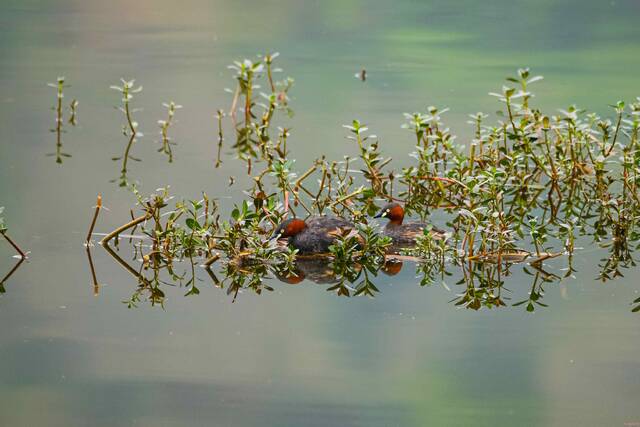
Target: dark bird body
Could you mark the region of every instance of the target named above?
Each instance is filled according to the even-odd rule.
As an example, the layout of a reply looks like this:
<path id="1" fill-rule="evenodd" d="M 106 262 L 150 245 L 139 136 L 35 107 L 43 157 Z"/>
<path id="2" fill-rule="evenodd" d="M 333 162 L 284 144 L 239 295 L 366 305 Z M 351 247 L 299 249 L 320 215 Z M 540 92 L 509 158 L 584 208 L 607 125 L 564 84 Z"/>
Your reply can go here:
<path id="1" fill-rule="evenodd" d="M 312 254 L 325 253 L 329 252 L 329 248 L 335 241 L 337 237 L 345 231 L 353 229 L 354 225 L 350 222 L 340 218 L 329 216 L 314 216 L 309 218 L 305 221 L 295 218 L 284 221 L 274 232 L 274 237 L 288 238 L 288 244 L 294 248 L 299 250 L 299 254 Z"/>
<path id="2" fill-rule="evenodd" d="M 388 218 L 389 220 L 383 231 L 383 235 L 390 237 L 394 248 L 405 248 L 415 246 L 417 238 L 423 234 L 425 229 L 429 229 L 430 225 L 424 222 L 410 222 L 404 223 L 404 210 L 402 206 L 396 203 L 392 203 L 385 206 L 375 217 L 378 218 Z M 440 239 L 444 237 L 445 231 L 431 227 L 431 236 L 435 239 Z"/>

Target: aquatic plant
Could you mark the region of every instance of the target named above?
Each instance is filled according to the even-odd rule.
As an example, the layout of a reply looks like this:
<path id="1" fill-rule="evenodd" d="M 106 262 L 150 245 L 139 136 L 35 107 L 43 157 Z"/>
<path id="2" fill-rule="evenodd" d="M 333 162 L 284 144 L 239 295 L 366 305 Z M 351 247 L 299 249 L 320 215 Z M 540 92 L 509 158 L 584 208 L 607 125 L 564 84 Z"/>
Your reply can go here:
<path id="1" fill-rule="evenodd" d="M 217 150 L 217 155 L 216 157 L 215 168 L 219 168 L 222 162 L 221 158 L 221 154 L 224 141 L 223 127 L 222 122 L 223 118 L 225 115 L 224 111 L 218 108 L 216 115 L 218 129 Z"/>
<path id="2" fill-rule="evenodd" d="M 99 215 L 100 211 L 102 208 L 102 196 L 99 194 L 97 198 L 94 214 L 92 218 L 88 232 L 85 241 L 86 246 L 88 247 L 92 245 L 91 237 Z"/>
<path id="3" fill-rule="evenodd" d="M 161 141 L 159 142 L 163 145 L 157 151 L 167 155 L 169 164 L 173 162 L 173 154 L 171 146 L 176 144 L 168 135 L 168 131 L 173 123 L 176 110 L 183 108 L 181 105 L 176 104 L 172 101 L 168 103 L 163 103 L 163 105 L 167 110 L 167 120 L 159 120 L 158 124 L 160 128 Z"/>
<path id="4" fill-rule="evenodd" d="M 8 227 L 5 220 L 4 215 L 3 217 L 4 207 L 0 207 L 0 233 L 3 237 L 16 251 L 19 255 L 21 259 L 25 259 L 28 255 L 8 236 Z"/>
<path id="5" fill-rule="evenodd" d="M 369 217 L 381 204 L 391 200 L 403 202 L 406 211 L 424 219 L 437 210 L 451 231 L 447 239 L 435 242 L 427 231 L 404 255 L 419 261 L 424 285 L 432 283 L 436 275 L 445 276 L 447 263 L 461 267 L 466 289 L 455 301 L 466 308 L 495 307 L 506 305 L 500 290 L 513 264 L 526 263 L 535 270 L 529 298 L 518 302 L 531 311 L 541 301 L 543 284 L 555 279 L 542 268 L 544 260 L 566 255 L 569 276 L 577 239 L 594 242 L 610 252 L 601 264 L 600 280 L 609 280 L 622 274 L 621 269 L 634 265 L 633 250 L 640 246 L 639 216 L 640 151 L 637 144 L 640 125 L 640 99 L 629 105 L 621 101 L 612 105 L 613 121 L 571 106 L 557 114 L 545 114 L 535 106 L 531 86 L 543 78 L 532 75 L 528 69 L 520 69 L 499 92 L 491 93 L 504 107 L 494 123 L 488 123 L 489 115 L 479 112 L 469 117 L 475 133 L 469 144 L 459 144 L 443 119 L 448 108 L 427 107 L 425 111 L 405 114 L 405 126 L 414 141 L 413 164 L 395 171 L 380 142 L 358 119 L 345 126 L 358 149 L 358 156 L 332 160 L 323 156 L 299 171 L 287 145 L 291 135 L 289 128 L 280 128 L 274 140 L 270 137 L 276 111 L 288 111 L 288 93 L 293 80 L 276 83 L 272 78 L 274 54 L 255 60 L 238 61 L 232 66 L 237 84 L 228 116 L 218 110 L 218 167 L 223 143 L 223 119 L 229 116 L 235 131 L 236 156 L 247 163 L 247 171 L 254 179 L 246 200 L 234 209 L 229 221 L 219 219 L 216 205 L 205 196 L 201 201 L 179 202 L 169 208 L 170 196 L 164 190 L 148 197 L 137 195 L 142 214 L 104 238 L 104 244 L 123 231 L 139 226 L 151 243 L 149 252 L 141 256 L 147 268 L 170 268 L 174 260 L 203 256 L 207 267 L 221 259 L 222 271 L 234 296 L 240 288 L 269 289 L 262 281 L 280 268 L 294 274 L 297 254 L 268 239 L 275 225 L 288 215 L 333 214 L 363 225 L 358 232 L 339 236 L 331 251 L 331 267 L 336 277 L 342 277 L 332 289 L 340 295 L 350 295 L 353 291 L 346 283 L 365 276 L 354 294 L 373 295 L 376 291 L 368 276 L 380 270 L 390 255 L 383 240 L 373 243 L 378 234 L 369 224 Z M 264 93 L 264 105 L 255 100 L 262 79 L 272 93 Z M 125 101 L 130 135 L 136 135 Z M 193 280 L 188 287 L 195 293 Z"/>
<path id="6" fill-rule="evenodd" d="M 237 85 L 234 91 L 228 90 L 234 94 L 229 112 L 236 135 L 236 141 L 233 147 L 236 151 L 238 158 L 244 160 L 247 164 L 247 173 L 251 174 L 252 162 L 257 159 L 268 160 L 273 158 L 274 152 L 281 157 L 286 157 L 286 139 L 289 133 L 282 129 L 276 141 L 270 137 L 271 127 L 278 111 L 284 111 L 290 118 L 294 111 L 290 108 L 288 94 L 295 81 L 289 77 L 281 81 L 274 80 L 273 74 L 283 71 L 272 66 L 279 53 L 263 55 L 259 60 L 253 61 L 249 59 L 234 62 L 229 68 L 235 71 L 235 78 Z M 264 79 L 270 92 L 258 92 L 261 88 L 259 82 Z M 244 119 L 239 123 L 237 117 L 239 111 Z M 220 130 L 219 151 L 222 143 L 222 135 Z M 219 121 L 221 116 L 219 111 L 218 115 Z"/>
<path id="7" fill-rule="evenodd" d="M 8 281 L 19 268 L 25 262 L 26 258 L 24 258 L 20 257 L 19 259 L 13 266 L 0 280 L 0 294 L 2 294 L 6 292 L 6 288 L 5 286 Z"/>
<path id="8" fill-rule="evenodd" d="M 62 76 L 57 78 L 56 83 L 48 83 L 47 85 L 55 89 L 56 91 L 56 100 L 55 104 L 52 108 L 55 112 L 55 126 L 50 131 L 56 134 L 56 152 L 47 154 L 47 156 L 55 156 L 57 164 L 62 164 L 63 158 L 69 158 L 71 155 L 62 151 L 63 144 L 62 141 L 62 135 L 65 131 L 64 126 L 63 109 L 62 104 L 64 97 L 64 88 L 69 86 L 65 84 L 65 77 Z M 74 127 L 76 123 L 76 115 L 77 101 L 73 100 L 71 104 L 71 113 L 70 122 Z"/>
<path id="9" fill-rule="evenodd" d="M 72 125 L 72 126 L 76 126 L 77 124 L 77 111 L 79 103 L 76 99 L 73 99 L 69 105 L 69 118 L 68 123 Z"/>
<path id="10" fill-rule="evenodd" d="M 17 263 L 4 275 L 0 281 L 0 293 L 6 293 L 5 284 L 9 279 L 18 269 L 26 259 L 28 255 L 7 235 L 8 229 L 3 215 L 4 207 L 0 206 L 0 233 L 4 238 L 16 251 L 19 255 L 19 259 Z"/>
<path id="11" fill-rule="evenodd" d="M 339 236 L 335 243 L 330 247 L 331 261 L 331 266 L 336 277 L 337 284 L 329 288 L 328 291 L 335 291 L 338 296 L 350 296 L 352 291 L 354 296 L 365 295 L 372 297 L 379 291 L 372 281 L 371 276 L 375 276 L 384 264 L 387 250 L 391 244 L 391 239 L 378 233 L 370 226 L 358 224 L 355 230 L 349 231 Z M 358 282 L 353 289 L 345 283 L 353 283 Z"/>
<path id="12" fill-rule="evenodd" d="M 135 87 L 135 80 L 129 80 L 121 79 L 122 86 L 112 85 L 110 88 L 119 92 L 122 96 L 121 101 L 123 105 L 116 107 L 124 116 L 126 121 L 122 128 L 123 135 L 128 138 L 123 155 L 118 157 L 112 157 L 113 162 L 122 160 L 120 177 L 111 181 L 112 182 L 118 181 L 120 187 L 125 187 L 129 184 L 127 176 L 129 160 L 140 161 L 140 159 L 133 157 L 130 153 L 134 143 L 143 135 L 138 129 L 138 122 L 134 120 L 132 115 L 139 110 L 132 107 L 131 103 L 135 95 L 141 92 L 143 88 L 142 86 Z"/>
<path id="13" fill-rule="evenodd" d="M 370 195 L 387 195 L 391 201 L 392 191 L 388 188 L 388 184 L 393 181 L 392 175 L 385 174 L 382 170 L 384 166 L 391 162 L 391 158 L 384 159 L 381 154 L 376 135 L 367 135 L 368 128 L 358 120 L 353 120 L 352 125 L 342 125 L 347 128 L 352 135 L 348 136 L 348 139 L 355 141 L 358 146 L 360 154 L 360 159 L 366 168 L 360 170 L 367 181 L 371 191 Z M 376 142 L 368 142 L 371 140 L 376 140 Z"/>

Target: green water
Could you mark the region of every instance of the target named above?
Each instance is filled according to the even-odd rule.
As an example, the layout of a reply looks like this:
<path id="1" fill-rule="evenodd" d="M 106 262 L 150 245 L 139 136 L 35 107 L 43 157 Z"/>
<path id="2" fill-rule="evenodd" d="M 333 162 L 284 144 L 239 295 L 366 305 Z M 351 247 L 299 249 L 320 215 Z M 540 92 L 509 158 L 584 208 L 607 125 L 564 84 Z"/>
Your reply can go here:
<path id="1" fill-rule="evenodd" d="M 83 243 L 97 193 L 102 193 L 106 207 L 96 229 L 105 233 L 127 220 L 134 196 L 108 181 L 118 176 L 119 167 L 109 159 L 123 150 L 118 94 L 108 88 L 122 77 L 135 78 L 145 89 L 135 100 L 143 137 L 133 150 L 144 162 L 132 164 L 131 176 L 145 193 L 168 184 L 179 197 L 196 198 L 204 191 L 220 199 L 226 214 L 249 182 L 239 164 L 227 156 L 220 170 L 213 169 L 216 137 L 215 111 L 230 105 L 231 72 L 225 67 L 234 60 L 269 50 L 281 51 L 280 65 L 295 79 L 291 147 L 301 169 L 321 153 L 336 159 L 355 152 L 341 125 L 357 117 L 368 125 L 399 164 L 408 163 L 414 140 L 401 128 L 402 114 L 434 105 L 452 107 L 445 117 L 462 143 L 473 133 L 466 116 L 477 111 L 493 112 L 500 107 L 490 96 L 517 67 L 528 66 L 546 79 L 537 85 L 535 103 L 551 112 L 575 104 L 610 115 L 608 104 L 640 95 L 639 3 L 635 1 L 311 1 L 4 1 L 0 6 L 0 198 L 12 236 L 32 253 L 7 282 L 0 302 L 0 426 L 96 426 L 415 426 L 434 425 L 621 426 L 640 422 L 640 331 L 630 304 L 638 295 L 638 270 L 627 270 L 619 280 L 603 284 L 595 280 L 602 251 L 590 245 L 577 254 L 575 277 L 545 286 L 547 307 L 530 314 L 521 307 L 474 311 L 457 309 L 450 301 L 458 291 L 455 277 L 426 288 L 420 287 L 410 264 L 396 277 L 380 276 L 375 282 L 382 292 L 375 298 L 340 298 L 309 281 L 293 286 L 273 281 L 274 292 L 241 294 L 235 302 L 199 272 L 201 295 L 185 298 L 183 289 L 167 287 L 166 310 L 145 305 L 129 310 L 123 303 L 135 289 L 135 280 L 98 246 L 92 251 L 101 288 L 95 297 Z M 65 152 L 72 154 L 61 166 L 45 154 L 55 151 L 53 90 L 45 84 L 66 75 L 65 103 L 79 99 L 79 125 L 62 135 Z M 166 115 L 161 103 L 172 100 L 184 105 L 171 132 L 178 144 L 172 166 L 157 152 L 157 121 Z M 527 294 L 531 279 L 518 269 L 508 283 L 514 301 Z M 0 278 L 15 265 L 9 246 L 0 245 Z M 353 77 L 363 67 L 369 72 L 366 83 Z M 548 263 L 550 269 L 561 275 L 562 261 Z M 236 185 L 227 187 L 230 175 L 236 176 Z"/>

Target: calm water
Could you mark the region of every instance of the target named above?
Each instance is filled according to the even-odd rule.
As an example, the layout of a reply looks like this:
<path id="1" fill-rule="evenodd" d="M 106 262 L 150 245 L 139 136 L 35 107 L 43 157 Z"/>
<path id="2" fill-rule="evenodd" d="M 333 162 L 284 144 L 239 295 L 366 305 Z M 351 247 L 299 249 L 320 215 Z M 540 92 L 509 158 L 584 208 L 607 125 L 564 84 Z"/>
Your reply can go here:
<path id="1" fill-rule="evenodd" d="M 618 281 L 603 284 L 594 280 L 602 253 L 592 246 L 579 253 L 577 277 L 545 286 L 547 307 L 530 314 L 521 307 L 474 311 L 457 309 L 450 301 L 459 291 L 452 276 L 444 286 L 419 287 L 413 267 L 406 265 L 398 276 L 379 276 L 377 298 L 340 298 L 309 281 L 293 286 L 273 281 L 274 291 L 259 296 L 246 291 L 235 302 L 201 275 L 200 296 L 183 298 L 184 289 L 167 288 L 166 310 L 146 305 L 130 310 L 122 302 L 133 293 L 136 281 L 98 246 L 93 254 L 101 290 L 94 296 L 83 241 L 97 193 L 102 193 L 109 211 L 102 214 L 96 231 L 106 232 L 125 221 L 135 198 L 108 181 L 118 176 L 118 166 L 109 159 L 122 151 L 121 117 L 113 108 L 120 96 L 107 88 L 121 77 L 136 78 L 145 88 L 136 101 L 143 138 L 133 152 L 145 161 L 133 164 L 131 174 L 146 192 L 168 184 L 179 197 L 196 198 L 203 191 L 220 198 L 227 213 L 247 182 L 237 163 L 228 158 L 219 171 L 212 168 L 215 151 L 215 109 L 229 107 L 230 97 L 223 89 L 233 84 L 226 66 L 234 60 L 269 50 L 281 51 L 281 66 L 295 78 L 291 144 L 300 166 L 322 153 L 335 158 L 354 151 L 340 125 L 356 117 L 367 123 L 401 165 L 414 142 L 400 127 L 403 113 L 435 105 L 452 107 L 447 119 L 462 141 L 472 132 L 465 115 L 478 111 L 494 112 L 499 106 L 487 95 L 518 67 L 527 66 L 546 77 L 537 87 L 537 104 L 552 111 L 575 103 L 608 115 L 608 104 L 640 95 L 639 2 L 635 1 L 359 1 L 19 1 L 5 0 L 0 7 L 0 198 L 13 236 L 32 254 L 7 282 L 0 303 L 0 424 L 8 426 L 189 426 L 382 426 L 467 425 L 611 426 L 640 423 L 640 319 L 629 303 L 638 296 L 638 270 L 627 271 Z M 45 155 L 55 150 L 53 116 L 54 90 L 45 86 L 60 74 L 69 80 L 65 101 L 79 99 L 79 125 L 63 135 L 64 151 L 73 155 L 60 165 Z M 171 132 L 178 143 L 172 166 L 156 152 L 157 120 L 166 115 L 161 103 L 172 100 L 184 105 Z M 508 286 L 515 301 L 528 293 L 531 278 L 517 269 Z M 4 242 L 0 247 L 0 278 L 16 263 Z M 370 76 L 364 84 L 352 76 L 364 66 Z M 549 268 L 560 275 L 563 262 L 549 262 Z M 230 175 L 238 177 L 236 186 L 227 187 Z"/>

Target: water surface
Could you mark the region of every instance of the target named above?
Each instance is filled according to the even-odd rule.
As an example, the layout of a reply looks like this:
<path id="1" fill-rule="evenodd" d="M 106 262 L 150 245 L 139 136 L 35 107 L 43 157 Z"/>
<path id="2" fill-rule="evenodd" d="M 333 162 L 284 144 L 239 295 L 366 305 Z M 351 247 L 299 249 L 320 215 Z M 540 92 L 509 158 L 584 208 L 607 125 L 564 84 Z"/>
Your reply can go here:
<path id="1" fill-rule="evenodd" d="M 117 94 L 107 88 L 122 78 L 136 78 L 145 90 L 135 99 L 143 137 L 133 151 L 144 162 L 132 164 L 132 175 L 145 193 L 168 184 L 179 197 L 196 198 L 204 191 L 221 199 L 224 213 L 240 198 L 247 181 L 242 167 L 228 156 L 220 170 L 213 170 L 216 136 L 215 111 L 230 105 L 231 72 L 225 67 L 234 60 L 269 50 L 281 51 L 281 65 L 295 80 L 291 146 L 300 166 L 322 154 L 335 158 L 356 152 L 341 126 L 356 117 L 368 124 L 400 165 L 408 162 L 414 139 L 400 127 L 403 112 L 425 109 L 427 105 L 452 107 L 446 118 L 462 142 L 473 133 L 465 115 L 479 111 L 491 113 L 500 107 L 487 93 L 499 89 L 505 76 L 526 65 L 546 78 L 536 89 L 536 104 L 552 112 L 573 103 L 609 115 L 608 104 L 640 95 L 639 3 L 635 1 L 470 1 L 214 1 L 5 1 L 0 7 L 0 205 L 4 205 L 11 233 L 32 255 L 7 282 L 0 301 L 0 420 L 2 425 L 182 426 L 187 425 L 254 426 L 592 425 L 597 426 L 640 422 L 639 315 L 631 313 L 630 302 L 638 297 L 638 270 L 625 271 L 625 277 L 603 284 L 595 280 L 601 250 L 586 247 L 576 260 L 577 276 L 545 287 L 547 307 L 528 314 L 522 306 L 476 311 L 455 308 L 456 278 L 425 288 L 419 286 L 413 266 L 406 265 L 398 276 L 379 276 L 377 298 L 340 298 L 309 281 L 295 286 L 273 281 L 274 291 L 258 295 L 246 291 L 235 301 L 201 277 L 201 295 L 183 298 L 184 289 L 168 288 L 165 309 L 145 305 L 129 310 L 123 302 L 134 290 L 135 280 L 98 246 L 92 253 L 101 287 L 96 297 L 82 244 L 97 193 L 102 193 L 109 211 L 103 212 L 96 231 L 106 232 L 127 220 L 134 196 L 110 182 L 120 170 L 109 158 L 121 154 L 123 144 Z M 45 85 L 63 74 L 69 83 L 64 102 L 79 99 L 79 126 L 63 134 L 64 150 L 72 155 L 60 165 L 45 155 L 55 150 L 53 90 Z M 173 129 L 176 161 L 171 166 L 156 152 L 157 120 L 166 115 L 161 103 L 173 100 L 183 105 Z M 527 295 L 531 278 L 518 270 L 508 283 L 514 299 Z M 9 247 L 0 245 L 0 278 L 16 264 Z M 363 67 L 369 74 L 365 83 L 353 77 Z M 548 263 L 557 274 L 563 265 L 560 261 Z M 235 176 L 238 183 L 229 189 L 228 176 Z"/>

